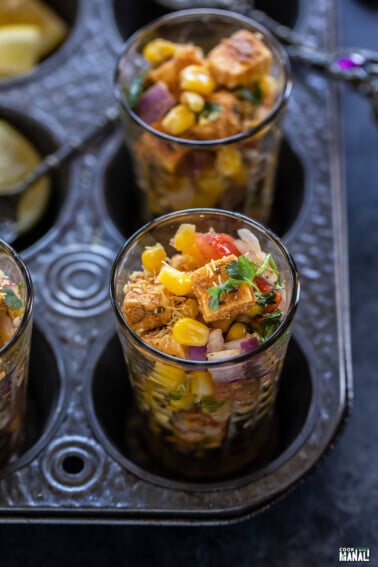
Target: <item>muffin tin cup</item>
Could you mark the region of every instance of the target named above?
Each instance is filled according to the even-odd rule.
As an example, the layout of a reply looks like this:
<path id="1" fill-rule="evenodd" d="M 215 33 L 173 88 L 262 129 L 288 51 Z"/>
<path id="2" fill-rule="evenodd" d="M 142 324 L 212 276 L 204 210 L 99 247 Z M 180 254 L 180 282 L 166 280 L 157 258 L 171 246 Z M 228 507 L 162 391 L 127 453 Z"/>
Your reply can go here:
<path id="1" fill-rule="evenodd" d="M 188 481 L 169 471 L 146 450 L 125 373 L 125 367 L 108 296 L 108 283 L 112 264 L 125 238 L 142 225 L 128 151 L 122 144 L 121 130 L 91 144 L 83 155 L 72 160 L 70 167 L 55 173 L 59 195 L 56 212 L 47 228 L 34 238 L 20 242 L 18 248 L 31 271 L 35 293 L 35 322 L 31 350 L 30 380 L 27 401 L 27 423 L 32 434 L 15 460 L 0 471 L 0 521 L 92 522 L 142 524 L 220 524 L 240 520 L 261 511 L 301 482 L 334 444 L 350 408 L 352 396 L 346 255 L 346 224 L 334 94 L 325 78 L 302 73 L 294 76 L 295 86 L 284 124 L 284 141 L 279 158 L 272 215 L 268 223 L 284 240 L 298 264 L 302 284 L 301 299 L 283 371 L 270 443 L 258 464 L 246 464 L 241 471 L 217 482 Z M 51 130 L 56 143 L 81 132 L 95 121 L 101 113 L 113 103 L 112 78 L 121 41 L 114 14 L 127 35 L 164 11 L 150 0 L 142 4 L 82 0 L 78 6 L 73 30 L 65 45 L 28 76 L 0 86 L 0 108 L 21 108 L 21 116 L 31 114 L 44 129 Z M 299 14 L 299 31 L 321 46 L 333 48 L 335 3 L 322 0 L 311 5 L 300 1 L 293 11 Z"/>

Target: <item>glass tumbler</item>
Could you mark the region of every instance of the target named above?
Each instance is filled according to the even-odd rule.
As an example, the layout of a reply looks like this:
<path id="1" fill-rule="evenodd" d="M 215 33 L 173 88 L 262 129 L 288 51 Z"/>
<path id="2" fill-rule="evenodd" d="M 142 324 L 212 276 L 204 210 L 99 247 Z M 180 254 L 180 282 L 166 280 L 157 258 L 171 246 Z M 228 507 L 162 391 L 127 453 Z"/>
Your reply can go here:
<path id="1" fill-rule="evenodd" d="M 267 30 L 255 21 L 229 11 L 206 9 L 196 9 L 177 12 L 161 18 L 132 35 L 126 43 L 116 69 L 115 80 L 115 94 L 120 108 L 127 144 L 132 158 L 138 186 L 140 190 L 142 215 L 145 221 L 160 215 L 188 208 L 214 207 L 241 212 L 265 224 L 268 220 L 274 194 L 274 182 L 281 137 L 281 125 L 283 113 L 291 88 L 289 65 L 287 54 Z M 146 44 L 155 38 L 161 38 L 176 43 L 191 43 L 202 48 L 205 55 L 223 39 L 242 29 L 253 32 L 269 50 L 272 56 L 271 71 L 272 80 L 258 88 L 264 102 L 258 101 L 253 119 L 248 120 L 243 130 L 228 136 L 215 139 L 203 139 L 207 132 L 180 137 L 168 134 L 142 120 L 135 110 L 130 107 L 127 94 L 129 87 L 147 71 L 148 64 L 142 53 Z M 224 117 L 231 111 L 226 99 L 236 90 L 227 90 L 224 98 L 225 87 L 216 88 L 214 97 L 221 101 L 220 107 Z M 245 100 L 236 99 L 234 94 L 239 114 Z"/>
<path id="2" fill-rule="evenodd" d="M 117 330 L 121 342 L 136 403 L 144 424 L 141 430 L 149 450 L 163 466 L 189 479 L 200 479 L 224 477 L 247 463 L 261 459 L 262 453 L 272 434 L 275 403 L 280 374 L 290 336 L 292 323 L 299 297 L 299 280 L 294 261 L 279 238 L 260 224 L 240 214 L 211 209 L 192 209 L 162 216 L 143 227 L 128 240 L 120 252 L 114 264 L 111 276 L 111 299 L 117 322 Z M 207 232 L 211 229 L 237 237 L 237 229 L 247 228 L 259 239 L 262 249 L 273 256 L 281 276 L 286 295 L 281 323 L 272 335 L 253 350 L 244 354 L 220 361 L 197 361 L 174 357 L 159 351 L 143 341 L 124 319 L 121 309 L 125 285 L 134 271 L 141 270 L 141 254 L 145 247 L 160 243 L 174 254 L 169 242 L 182 223 L 195 224 L 198 232 Z"/>
<path id="3" fill-rule="evenodd" d="M 23 261 L 9 245 L 0 239 L 0 467 L 5 465 L 19 450 L 23 440 L 23 418 L 25 410 L 29 360 L 32 326 L 32 312 L 33 298 L 32 285 L 29 273 Z"/>

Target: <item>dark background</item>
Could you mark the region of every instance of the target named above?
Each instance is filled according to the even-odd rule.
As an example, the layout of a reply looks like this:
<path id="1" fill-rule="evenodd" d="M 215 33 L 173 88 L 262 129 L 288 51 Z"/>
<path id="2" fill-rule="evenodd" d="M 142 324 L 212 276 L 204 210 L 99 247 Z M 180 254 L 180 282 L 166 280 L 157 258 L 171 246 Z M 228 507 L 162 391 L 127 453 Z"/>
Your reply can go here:
<path id="1" fill-rule="evenodd" d="M 178 565 L 257 567 L 289 566 L 324 567 L 338 565 L 339 546 L 369 546 L 371 554 L 370 566 L 378 567 L 378 429 L 377 425 L 378 381 L 377 365 L 378 335 L 378 125 L 374 125 L 368 103 L 348 89 L 343 87 L 341 102 L 341 134 L 345 156 L 345 177 L 348 207 L 352 336 L 355 399 L 353 413 L 347 428 L 334 450 L 299 488 L 269 510 L 248 521 L 226 527 L 166 527 L 11 525 L 0 526 L 0 567 L 31 566 L 47 567 L 111 565 L 118 566 L 168 567 Z M 339 0 L 340 44 L 365 46 L 378 50 L 378 1 Z"/>

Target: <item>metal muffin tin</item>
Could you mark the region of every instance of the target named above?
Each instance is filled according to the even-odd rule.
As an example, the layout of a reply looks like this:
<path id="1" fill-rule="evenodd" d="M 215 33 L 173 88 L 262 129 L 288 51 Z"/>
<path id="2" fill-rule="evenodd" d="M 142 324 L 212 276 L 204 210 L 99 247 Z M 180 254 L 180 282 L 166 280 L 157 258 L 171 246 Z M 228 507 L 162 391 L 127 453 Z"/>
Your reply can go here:
<path id="1" fill-rule="evenodd" d="M 294 68 L 295 86 L 286 117 L 285 138 L 280 160 L 274 209 L 270 225 L 282 236 L 295 257 L 301 273 L 302 298 L 285 367 L 278 402 L 276 435 L 261 462 L 224 481 L 212 484 L 188 483 L 170 475 L 148 456 L 138 438 L 138 419 L 134 412 L 124 364 L 108 296 L 108 278 L 113 259 L 126 237 L 138 226 L 138 203 L 129 158 L 119 130 L 101 139 L 53 175 L 53 193 L 48 213 L 33 231 L 15 243 L 31 271 L 35 290 L 35 307 L 27 422 L 27 438 L 22 454 L 0 472 L 0 521 L 110 522 L 149 524 L 216 524 L 234 521 L 258 512 L 300 482 L 330 448 L 348 412 L 352 396 L 345 214 L 335 96 L 326 78 Z M 134 3 L 130 0 L 51 0 L 51 4 L 71 23 L 72 32 L 63 46 L 29 75 L 0 83 L 0 114 L 25 133 L 44 155 L 97 121 L 99 116 L 113 103 L 112 80 L 116 58 L 125 37 L 164 11 L 150 0 Z M 286 19 L 297 22 L 297 29 L 323 47 L 334 47 L 334 2 L 320 0 L 311 4 L 292 1 L 287 4 Z"/>

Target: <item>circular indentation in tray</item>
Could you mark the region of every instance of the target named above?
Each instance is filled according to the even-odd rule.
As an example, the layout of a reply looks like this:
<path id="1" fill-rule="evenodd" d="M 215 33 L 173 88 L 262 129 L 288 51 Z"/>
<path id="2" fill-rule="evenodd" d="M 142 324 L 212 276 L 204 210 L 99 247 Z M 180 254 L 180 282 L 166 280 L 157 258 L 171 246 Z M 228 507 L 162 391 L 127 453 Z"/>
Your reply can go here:
<path id="1" fill-rule="evenodd" d="M 36 242 L 53 227 L 63 204 L 66 194 L 69 182 L 68 175 L 68 168 L 65 166 L 61 166 L 58 171 L 54 171 L 50 174 L 51 184 L 50 197 L 48 205 L 44 214 L 37 224 L 30 230 L 21 236 L 11 245 L 18 251 L 24 250 Z M 23 114 L 20 110 L 12 108 L 0 106 L 0 119 L 7 121 L 27 139 L 43 157 L 56 150 L 60 144 L 50 129 L 46 127 L 32 115 Z"/>
<path id="2" fill-rule="evenodd" d="M 61 54 L 63 55 L 70 43 L 78 16 L 80 4 L 80 0 L 43 0 L 43 2 L 49 6 L 53 10 L 64 20 L 68 27 L 68 34 L 60 45 L 50 53 L 43 58 L 33 69 L 23 74 L 7 78 L 0 79 L 0 89 L 6 89 L 14 86 L 17 84 L 22 83 L 26 80 L 30 80 L 37 76 L 38 76 L 50 67 L 57 64 Z"/>
<path id="3" fill-rule="evenodd" d="M 128 237 L 144 223 L 141 219 L 139 192 L 135 182 L 130 155 L 126 146 L 122 144 L 118 149 L 107 166 L 103 181 L 105 201 L 111 218 L 116 226 L 123 236 Z M 274 201 L 270 221 L 266 224 L 280 236 L 284 235 L 292 227 L 302 208 L 305 192 L 305 178 L 303 164 L 285 138 L 281 146 L 276 177 Z"/>
<path id="4" fill-rule="evenodd" d="M 63 410 L 64 396 L 64 388 L 60 377 L 63 371 L 61 362 L 56 356 L 45 336 L 38 328 L 34 326 L 32 337 L 29 376 L 25 422 L 25 437 L 23 446 L 18 456 L 13 459 L 11 463 L 0 470 L 1 477 L 25 465 L 35 457 L 48 441 L 58 423 Z"/>
<path id="5" fill-rule="evenodd" d="M 45 291 L 44 296 L 47 303 L 57 312 L 74 317 L 87 317 L 94 316 L 109 308 L 108 295 L 108 283 L 111 266 L 114 259 L 114 254 L 106 248 L 99 246 L 87 246 L 73 245 L 66 248 L 54 257 L 51 263 L 46 267 L 49 284 Z"/>
<path id="6" fill-rule="evenodd" d="M 49 484 L 61 491 L 75 493 L 87 490 L 98 481 L 103 473 L 103 468 L 104 462 L 103 453 L 94 441 L 78 436 L 66 436 L 55 441 L 50 445 L 44 457 L 42 465 L 43 472 Z"/>
<path id="7" fill-rule="evenodd" d="M 171 488 L 207 489 L 212 488 L 234 488 L 272 472 L 291 457 L 305 441 L 314 424 L 317 393 L 306 356 L 296 340 L 291 340 L 284 366 L 278 400 L 273 439 L 268 453 L 262 457 L 258 465 L 245 467 L 235 475 L 213 483 L 189 482 L 166 469 L 147 452 L 140 435 L 141 423 L 134 406 L 126 368 L 118 338 L 114 336 L 107 345 L 95 369 L 88 398 L 90 419 L 97 435 L 107 450 L 126 468 L 149 481 Z"/>
<path id="8" fill-rule="evenodd" d="M 123 39 L 127 39 L 132 33 L 149 22 L 165 14 L 170 10 L 157 2 L 153 0 L 141 0 L 137 3 L 130 2 L 126 4 L 124 0 L 113 0 L 114 20 L 120 34 Z M 284 3 L 273 0 L 255 0 L 254 7 L 265 12 L 279 23 L 293 27 L 297 19 L 299 10 L 299 0 L 288 0 Z M 183 8 L 188 8 L 195 7 L 195 1 L 192 6 L 188 0 L 188 4 Z"/>

